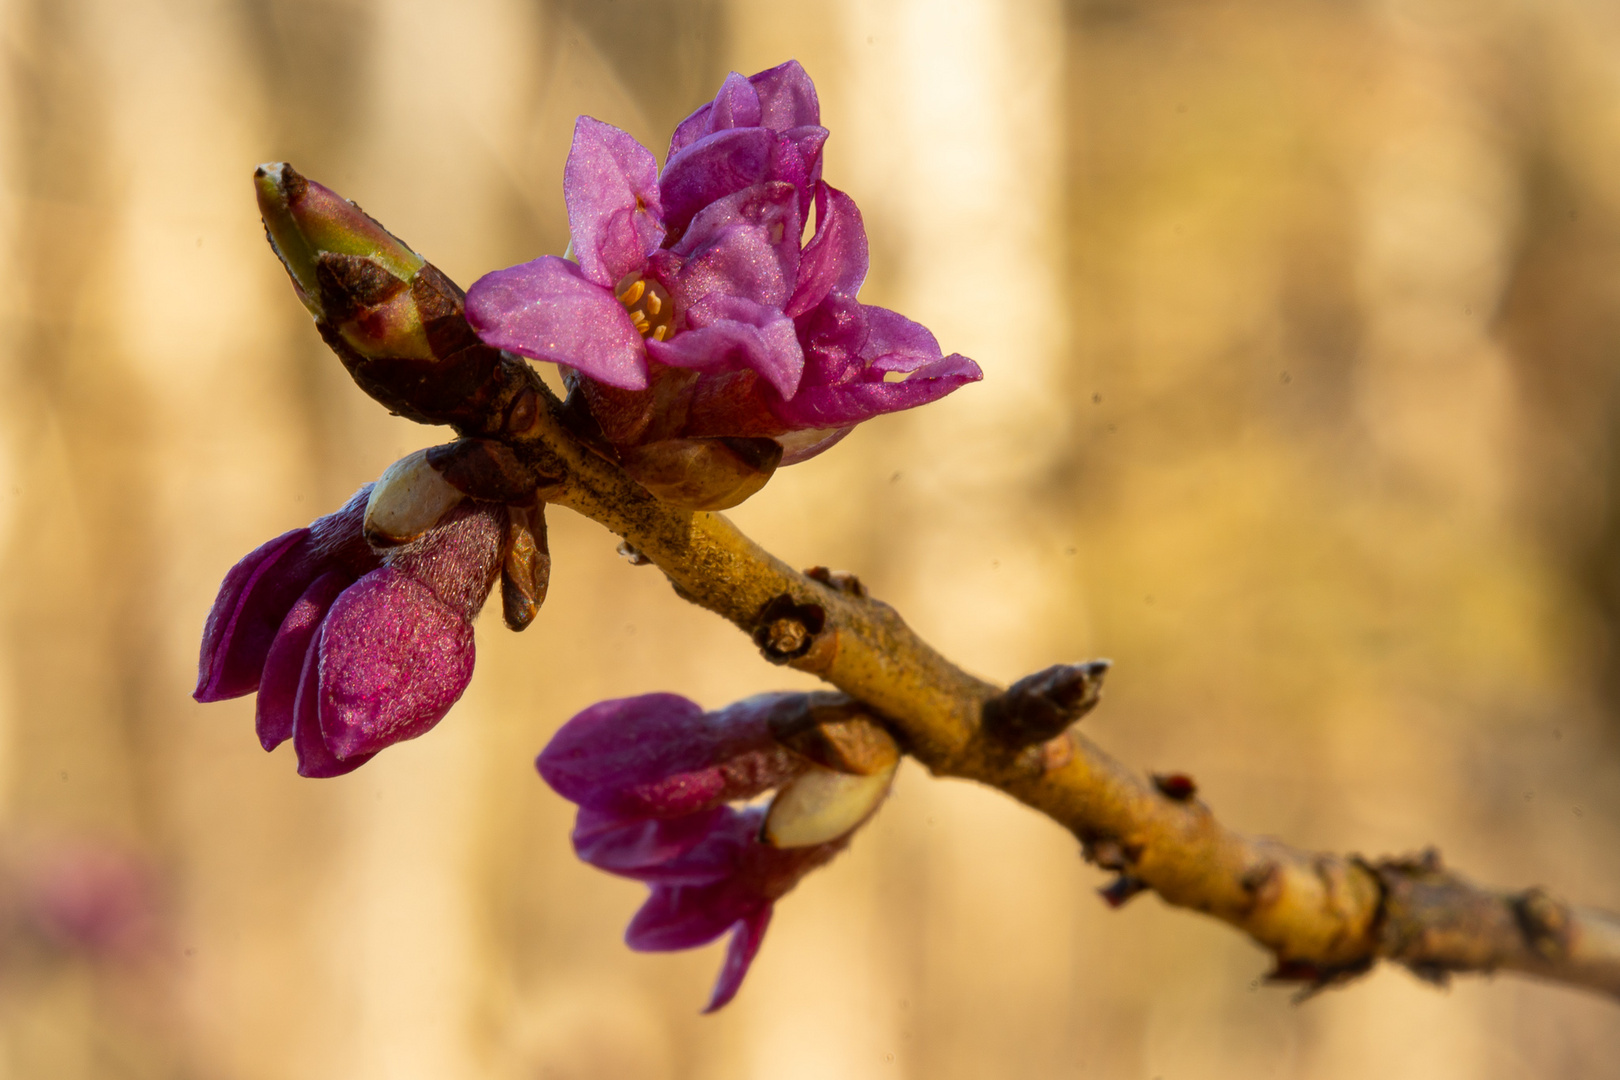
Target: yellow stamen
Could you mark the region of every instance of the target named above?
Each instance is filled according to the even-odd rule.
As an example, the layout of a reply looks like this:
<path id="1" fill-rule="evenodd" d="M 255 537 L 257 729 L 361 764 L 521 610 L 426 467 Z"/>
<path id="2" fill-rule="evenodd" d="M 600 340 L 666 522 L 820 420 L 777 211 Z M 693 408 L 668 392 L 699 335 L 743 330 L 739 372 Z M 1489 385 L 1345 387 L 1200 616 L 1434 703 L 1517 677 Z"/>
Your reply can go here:
<path id="1" fill-rule="evenodd" d="M 653 332 L 652 336 L 655 341 L 664 341 L 667 337 L 669 333 L 669 327 L 666 323 L 658 326 Z"/>
<path id="2" fill-rule="evenodd" d="M 662 304 L 655 291 L 647 295 L 645 306 L 646 310 L 650 316 L 656 316 L 661 309 Z"/>
<path id="3" fill-rule="evenodd" d="M 628 313 L 633 323 L 641 332 L 645 333 L 648 325 L 648 320 L 645 314 L 638 310 L 633 310 Z"/>
<path id="4" fill-rule="evenodd" d="M 622 293 L 618 295 L 618 300 L 625 305 L 635 304 L 642 296 L 646 288 L 644 279 L 639 279 L 633 283 Z"/>

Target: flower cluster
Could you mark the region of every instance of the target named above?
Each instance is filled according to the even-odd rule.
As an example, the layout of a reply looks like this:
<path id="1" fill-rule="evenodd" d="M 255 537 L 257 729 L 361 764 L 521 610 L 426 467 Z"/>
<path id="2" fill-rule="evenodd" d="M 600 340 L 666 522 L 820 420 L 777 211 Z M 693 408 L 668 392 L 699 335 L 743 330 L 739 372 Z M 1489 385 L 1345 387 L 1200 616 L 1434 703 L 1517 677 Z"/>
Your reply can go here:
<path id="1" fill-rule="evenodd" d="M 301 776 L 334 777 L 354 770 L 387 745 L 418 736 L 437 724 L 466 688 L 474 666 L 473 622 L 502 566 L 507 544 L 508 510 L 498 504 L 463 502 L 436 513 L 433 523 L 407 542 L 377 550 L 365 538 L 367 517 L 388 519 L 389 495 L 399 483 L 363 486 L 340 511 L 269 541 L 241 560 L 227 575 L 205 625 L 195 698 L 202 703 L 258 692 L 255 728 L 266 751 L 291 738 Z"/>
<path id="2" fill-rule="evenodd" d="M 578 120 L 564 178 L 573 260 L 549 256 L 484 276 L 467 293 L 467 317 L 486 344 L 564 366 L 602 435 L 627 471 L 665 500 L 704 510 L 734 505 L 760 487 L 777 465 L 802 461 L 826 449 L 863 420 L 930 402 L 982 376 L 976 363 L 959 355 L 944 356 L 929 330 L 891 311 L 856 301 L 869 262 L 864 226 L 853 199 L 820 179 L 824 129 L 813 84 L 797 61 L 745 78 L 733 72 L 715 98 L 677 126 L 661 173 L 653 154 L 624 132 L 586 116 Z M 816 228 L 803 239 L 813 207 Z"/>
<path id="3" fill-rule="evenodd" d="M 474 665 L 473 621 L 499 576 L 507 625 L 525 628 L 544 599 L 548 570 L 542 500 L 560 480 L 538 476 L 513 435 L 531 433 L 555 404 L 507 352 L 562 365 L 571 394 L 551 415 L 659 498 L 687 509 L 725 509 L 759 490 L 778 466 L 814 457 L 868 418 L 930 402 L 982 376 L 971 359 L 943 353 L 927 328 L 855 298 L 867 272 L 867 239 L 855 202 L 820 179 L 825 130 L 812 81 L 795 61 L 747 78 L 732 73 L 715 98 L 677 126 L 664 167 L 624 131 L 581 116 L 564 174 L 571 252 L 485 275 L 468 294 L 357 207 L 282 163 L 261 166 L 254 177 L 267 235 L 322 336 L 362 388 L 398 415 L 456 427 L 461 439 L 405 457 L 337 512 L 258 547 L 227 574 L 205 628 L 195 698 L 210 702 L 258 691 L 257 733 L 267 751 L 290 738 L 303 776 L 341 776 L 389 745 L 433 728 L 466 688 Z M 841 695 L 765 694 L 709 714 L 685 698 L 662 694 L 598 703 L 567 722 L 537 761 L 542 777 L 580 808 L 572 839 L 582 860 L 648 884 L 653 891 L 626 931 L 633 949 L 689 948 L 734 932 L 708 1010 L 732 999 L 759 947 L 777 899 L 843 848 L 886 796 L 900 757 L 892 738 L 859 704 Z"/>
<path id="4" fill-rule="evenodd" d="M 667 951 L 700 946 L 733 931 L 724 962 L 705 1012 L 721 1008 L 735 995 L 761 943 L 775 903 L 809 871 L 831 860 L 881 803 L 894 774 L 899 754 L 882 730 L 840 708 L 818 720 L 812 694 L 762 694 L 709 714 L 683 696 L 654 694 L 597 703 L 565 723 L 536 761 L 541 775 L 557 792 L 580 806 L 572 839 L 580 859 L 609 872 L 648 883 L 652 892 L 626 929 L 626 944 L 639 951 Z M 827 744 L 827 733 L 855 725 L 868 740 L 866 752 L 834 758 L 815 749 Z M 768 806 L 732 806 L 774 789 L 777 793 Z"/>

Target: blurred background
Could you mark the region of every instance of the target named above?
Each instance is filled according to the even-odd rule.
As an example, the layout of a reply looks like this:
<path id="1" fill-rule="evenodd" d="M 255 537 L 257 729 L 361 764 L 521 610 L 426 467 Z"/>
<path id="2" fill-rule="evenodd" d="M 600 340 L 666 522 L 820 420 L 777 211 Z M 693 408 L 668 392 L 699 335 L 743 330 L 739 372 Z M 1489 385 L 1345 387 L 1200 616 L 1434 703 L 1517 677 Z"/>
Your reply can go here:
<path id="1" fill-rule="evenodd" d="M 644 890 L 576 863 L 567 844 L 572 809 L 537 780 L 530 759 L 564 718 L 599 698 L 672 689 L 713 707 L 758 690 L 808 685 L 614 552 L 615 538 L 562 510 L 551 515 L 555 573 L 548 608 L 521 638 L 485 612 L 473 688 L 438 730 L 337 781 L 299 780 L 288 747 L 266 757 L 251 734 L 252 699 L 201 708 L 190 700 L 201 623 L 226 568 L 261 541 L 331 510 L 400 455 L 445 437 L 388 416 L 353 387 L 320 342 L 263 240 L 249 181 L 255 163 L 282 158 L 355 199 L 460 282 L 566 245 L 560 175 L 576 113 L 619 124 L 662 155 L 670 129 L 724 78 L 798 57 L 817 81 L 829 128 L 825 175 L 864 207 L 874 261 L 863 299 L 906 311 L 984 367 L 986 380 L 927 410 L 868 423 L 831 454 L 784 472 L 733 517 L 790 563 L 851 569 L 969 669 L 1006 681 L 1060 660 L 1109 655 L 1117 664 L 1088 732 L 1133 766 L 1193 772 L 1213 809 L 1237 828 L 1374 856 L 1434 845 L 1475 879 L 1620 908 L 1620 8 L 1603 0 L 861 0 L 797 6 L 717 0 L 0 0 L 0 1077 L 213 1079 L 537 1078 L 1487 1078 L 1612 1075 L 1620 1050 L 1616 1005 L 1518 979 L 1462 979 L 1443 992 L 1389 970 L 1300 1006 L 1262 981 L 1267 957 L 1234 932 L 1146 897 L 1111 913 L 1069 835 L 996 793 L 903 770 L 893 801 L 848 853 L 786 898 L 739 1000 L 717 1017 L 698 1017 L 720 954 L 631 955 L 619 939 Z"/>

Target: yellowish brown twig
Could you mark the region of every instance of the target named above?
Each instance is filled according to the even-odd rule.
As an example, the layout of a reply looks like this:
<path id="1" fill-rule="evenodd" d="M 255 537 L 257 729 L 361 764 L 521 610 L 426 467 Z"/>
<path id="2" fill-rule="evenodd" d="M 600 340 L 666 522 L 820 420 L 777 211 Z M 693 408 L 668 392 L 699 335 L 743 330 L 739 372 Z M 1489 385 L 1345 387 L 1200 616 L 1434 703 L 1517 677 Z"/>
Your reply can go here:
<path id="1" fill-rule="evenodd" d="M 1515 971 L 1620 997 L 1620 917 L 1556 900 L 1537 887 L 1515 895 L 1477 888 L 1440 865 L 1437 855 L 1369 862 L 1358 857 L 1305 851 L 1270 838 L 1249 837 L 1220 824 L 1185 782 L 1148 782 L 1072 729 L 1035 746 L 1013 747 L 995 738 L 982 723 L 984 706 L 1003 690 L 962 671 L 917 636 L 893 609 L 868 595 L 853 578 L 820 570 L 801 574 L 766 552 L 719 514 L 678 510 L 660 502 L 570 432 L 561 405 L 526 366 L 508 358 L 504 392 L 488 413 L 492 422 L 469 434 L 500 437 L 549 482 L 542 495 L 606 526 L 666 574 L 680 595 L 728 619 L 754 638 L 766 658 L 816 675 L 882 713 L 907 751 L 935 774 L 976 780 L 1005 791 L 1074 832 L 1091 862 L 1121 875 L 1105 894 L 1118 903 L 1146 887 L 1171 904 L 1210 914 L 1246 932 L 1276 956 L 1275 978 L 1301 981 L 1309 992 L 1365 972 L 1380 958 L 1397 961 L 1425 978 L 1441 982 L 1452 972 Z"/>

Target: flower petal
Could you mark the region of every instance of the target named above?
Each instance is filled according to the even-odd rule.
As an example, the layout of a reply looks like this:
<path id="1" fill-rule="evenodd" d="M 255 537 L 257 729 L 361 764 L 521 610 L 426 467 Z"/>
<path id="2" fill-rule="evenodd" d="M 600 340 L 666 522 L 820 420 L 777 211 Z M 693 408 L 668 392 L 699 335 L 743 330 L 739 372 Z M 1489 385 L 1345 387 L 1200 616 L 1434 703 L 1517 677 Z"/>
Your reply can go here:
<path id="1" fill-rule="evenodd" d="M 800 261 L 799 242 L 801 227 L 796 189 L 785 183 L 765 183 L 736 192 L 703 208 L 671 251 L 684 260 L 676 278 L 680 296 L 689 307 L 716 293 L 744 298 L 780 310 L 794 289 Z"/>
<path id="2" fill-rule="evenodd" d="M 663 239 L 657 162 L 654 155 L 621 129 L 583 115 L 576 122 L 573 143 L 564 170 L 564 192 L 575 256 L 585 279 L 610 290 L 628 273 L 639 268 Z"/>
<path id="3" fill-rule="evenodd" d="M 292 740 L 297 758 L 299 775 L 309 778 L 332 778 L 352 772 L 371 759 L 371 754 L 357 755 L 342 761 L 332 753 L 322 736 L 319 718 L 319 675 L 322 632 L 318 629 L 307 648 L 301 673 L 297 701 L 295 708 Z"/>
<path id="4" fill-rule="evenodd" d="M 747 708 L 705 714 L 694 702 L 674 694 L 651 694 L 596 703 L 564 724 L 535 762 L 544 780 L 564 797 L 586 808 L 636 816 L 670 817 L 705 810 L 724 800 L 753 797 L 797 773 L 796 763 L 771 738 L 766 718 L 771 703 L 785 695 L 758 695 Z"/>
<path id="5" fill-rule="evenodd" d="M 475 656 L 472 627 L 461 615 L 441 602 L 425 584 L 387 565 L 361 579 L 342 594 L 330 609 L 321 634 L 319 722 L 324 741 L 342 759 L 375 752 L 396 742 L 417 737 L 433 727 L 462 694 L 471 678 Z"/>
<path id="6" fill-rule="evenodd" d="M 927 328 L 888 309 L 863 304 L 863 311 L 867 324 L 867 338 L 860 354 L 870 369 L 885 372 L 915 372 L 942 359 L 942 355 L 935 336 Z"/>
<path id="7" fill-rule="evenodd" d="M 709 1001 L 703 1011 L 707 1015 L 723 1007 L 733 999 L 759 950 L 773 913 L 773 905 L 766 904 L 747 916 L 737 924 L 727 948 L 726 955 Z"/>
<path id="8" fill-rule="evenodd" d="M 470 625 L 482 609 L 501 567 L 508 519 L 504 505 L 485 501 L 470 501 L 456 508 L 415 541 L 390 552 L 387 563 L 393 570 L 426 586 L 441 605 L 458 614 Z"/>
<path id="9" fill-rule="evenodd" d="M 611 291 L 588 280 L 574 264 L 554 256 L 544 256 L 531 262 L 483 276 L 467 291 L 466 318 L 486 344 L 535 359 L 566 365 L 606 384 L 628 390 L 643 390 L 648 383 L 644 345 L 628 314 Z"/>
<path id="10" fill-rule="evenodd" d="M 853 298 L 863 282 L 868 270 L 868 244 L 861 215 L 853 198 L 823 183 L 817 190 L 817 229 L 810 242 L 805 245 L 799 263 L 793 296 L 783 308 L 791 318 L 800 315 L 819 305 L 831 291 Z"/>
<path id="11" fill-rule="evenodd" d="M 718 805 L 708 810 L 672 818 L 645 818 L 586 808 L 580 810 L 571 836 L 576 854 L 584 862 L 611 873 L 640 880 L 668 884 L 706 884 L 723 878 L 735 869 L 735 860 L 712 865 L 707 869 L 689 865 L 678 871 L 665 871 L 665 866 L 701 843 L 716 826 L 727 810 Z"/>
<path id="12" fill-rule="evenodd" d="M 691 369 L 710 374 L 746 369 L 756 371 L 785 397 L 793 395 L 804 369 L 804 355 L 792 322 L 778 310 L 741 298 L 712 293 L 688 312 L 695 328 L 675 335 L 667 341 L 648 341 L 647 348 L 652 358 L 667 365 Z"/>
<path id="13" fill-rule="evenodd" d="M 755 74 L 748 79 L 757 92 L 761 108 L 760 125 L 780 131 L 806 125 L 820 124 L 819 101 L 813 82 L 797 60 L 789 60 L 781 65 Z"/>
<path id="14" fill-rule="evenodd" d="M 702 886 L 654 885 L 648 898 L 632 918 L 625 932 L 625 942 L 632 950 L 647 952 L 672 951 L 700 946 L 715 940 L 740 920 L 756 911 L 760 903 L 756 900 L 747 900 L 727 888 L 725 882 Z"/>
<path id="15" fill-rule="evenodd" d="M 295 708 L 299 699 L 301 677 L 310 646 L 330 606 L 354 580 L 341 571 L 329 571 L 316 579 L 295 602 L 283 621 L 265 660 L 256 706 L 256 732 L 263 748 L 268 752 L 293 735 Z"/>
<path id="16" fill-rule="evenodd" d="M 317 574 L 307 527 L 290 531 L 260 546 L 237 563 L 226 575 L 205 626 L 200 654 L 198 683 L 193 696 L 199 702 L 219 701 L 252 692 L 258 687 L 264 663 L 284 616 Z"/>
<path id="17" fill-rule="evenodd" d="M 975 362 L 958 354 L 942 357 L 936 340 L 926 328 L 887 309 L 865 305 L 852 305 L 835 293 L 823 305 L 799 319 L 808 342 L 804 382 L 792 398 L 771 404 L 782 421 L 803 428 L 840 427 L 925 404 L 983 377 Z M 888 372 L 909 376 L 901 381 L 885 381 Z"/>
<path id="18" fill-rule="evenodd" d="M 953 353 L 929 369 L 920 370 L 902 382 L 865 381 L 837 386 L 805 387 L 791 399 L 773 407 L 785 421 L 804 427 L 826 427 L 856 424 L 884 414 L 913 408 L 941 398 L 966 384 L 979 381 L 983 374 L 974 362 Z"/>
<path id="19" fill-rule="evenodd" d="M 754 127 L 729 129 L 706 136 L 671 156 L 659 181 L 665 226 L 674 236 L 682 233 L 702 208 L 717 200 L 767 179 L 776 149 L 777 139 L 768 129 Z"/>

